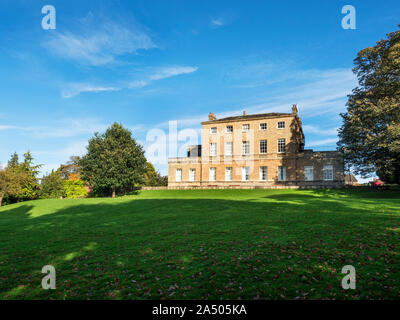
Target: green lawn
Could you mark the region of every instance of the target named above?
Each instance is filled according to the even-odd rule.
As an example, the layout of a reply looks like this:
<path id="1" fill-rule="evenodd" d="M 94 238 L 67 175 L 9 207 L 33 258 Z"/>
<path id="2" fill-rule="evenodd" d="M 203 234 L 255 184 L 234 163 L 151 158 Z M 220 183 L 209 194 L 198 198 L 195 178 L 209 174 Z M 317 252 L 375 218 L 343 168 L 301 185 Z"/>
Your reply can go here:
<path id="1" fill-rule="evenodd" d="M 42 200 L 21 203 L 0 208 L 0 299 L 225 299 L 322 299 L 398 299 L 400 294 L 400 191 L 319 190 L 170 190 L 166 191 L 143 191 L 136 195 L 114 199 Z M 57 270 L 57 290 L 45 290 L 41 289 L 42 266 L 52 264 Z M 357 270 L 357 290 L 341 289 L 342 266 L 352 264 Z"/>

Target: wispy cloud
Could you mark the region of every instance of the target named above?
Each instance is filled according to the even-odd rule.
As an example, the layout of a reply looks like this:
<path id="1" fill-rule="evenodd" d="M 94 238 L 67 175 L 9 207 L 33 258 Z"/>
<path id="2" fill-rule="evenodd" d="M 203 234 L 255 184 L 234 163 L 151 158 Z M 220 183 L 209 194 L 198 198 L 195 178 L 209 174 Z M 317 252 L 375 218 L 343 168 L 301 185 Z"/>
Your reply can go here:
<path id="1" fill-rule="evenodd" d="M 107 127 L 107 125 L 103 123 L 100 123 L 97 119 L 89 118 L 76 119 L 72 118 L 67 118 L 59 121 L 55 121 L 52 125 L 46 126 L 18 126 L 12 125 L 4 126 L 0 126 L 0 128 L 3 127 L 3 130 L 18 130 L 22 132 L 22 134 L 28 134 L 32 137 L 37 138 L 66 138 L 78 136 L 83 135 L 90 135 L 96 132 L 104 131 Z"/>
<path id="2" fill-rule="evenodd" d="M 168 78 L 179 75 L 192 73 L 198 70 L 198 67 L 192 66 L 173 66 L 169 67 L 165 67 L 158 70 L 153 74 L 149 76 L 150 80 L 158 80 Z"/>
<path id="3" fill-rule="evenodd" d="M 0 131 L 5 130 L 15 129 L 19 129 L 20 127 L 8 125 L 0 125 Z"/>
<path id="4" fill-rule="evenodd" d="M 129 83 L 128 84 L 128 88 L 138 88 L 145 87 L 148 83 L 148 82 L 143 80 L 139 80 L 137 81 L 133 81 Z"/>
<path id="5" fill-rule="evenodd" d="M 98 85 L 91 84 L 87 83 L 71 83 L 67 85 L 65 89 L 63 89 L 61 95 L 65 98 L 70 98 L 85 92 L 95 92 L 116 91 L 124 89 L 129 89 L 142 88 L 148 86 L 151 82 L 186 74 L 192 73 L 198 70 L 198 67 L 194 66 L 171 66 L 167 67 L 154 68 L 156 69 L 150 71 L 148 75 L 143 76 L 144 79 L 131 81 L 131 82 L 120 83 L 114 86 Z"/>
<path id="6" fill-rule="evenodd" d="M 338 129 L 337 127 L 335 128 L 324 129 L 317 126 L 311 125 L 303 125 L 303 129 L 305 133 L 305 134 L 310 133 L 321 135 L 337 135 L 338 133 Z"/>
<path id="7" fill-rule="evenodd" d="M 112 91 L 116 91 L 121 89 L 119 88 L 114 87 L 98 86 L 86 83 L 72 83 L 67 86 L 67 88 L 62 91 L 62 97 L 66 98 L 70 98 L 85 92 L 97 92 Z"/>
<path id="8" fill-rule="evenodd" d="M 223 19 L 220 17 L 221 18 L 216 18 L 211 20 L 211 24 L 216 27 L 219 27 L 224 25 L 225 24 Z"/>
<path id="9" fill-rule="evenodd" d="M 76 61 L 81 64 L 96 66 L 103 65 L 115 62 L 117 56 L 135 53 L 139 50 L 148 50 L 156 47 L 151 38 L 142 27 L 137 24 L 130 24 L 119 21 L 117 22 L 99 17 L 94 18 L 91 13 L 86 18 L 81 20 L 76 31 L 57 31 L 45 42 L 44 46 L 52 53 L 64 58 Z"/>
<path id="10" fill-rule="evenodd" d="M 306 147 L 310 147 L 325 146 L 333 146 L 338 140 L 338 138 L 333 138 L 329 139 L 326 139 L 314 141 L 312 141 L 308 143 L 306 143 Z"/>

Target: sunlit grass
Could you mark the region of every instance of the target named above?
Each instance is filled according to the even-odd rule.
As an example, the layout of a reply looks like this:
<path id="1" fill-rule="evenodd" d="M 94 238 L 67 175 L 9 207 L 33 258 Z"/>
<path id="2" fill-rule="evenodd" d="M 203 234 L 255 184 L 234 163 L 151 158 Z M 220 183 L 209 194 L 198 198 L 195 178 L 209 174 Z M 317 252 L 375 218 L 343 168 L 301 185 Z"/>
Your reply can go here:
<path id="1" fill-rule="evenodd" d="M 326 190 L 170 190 L 166 191 L 143 191 L 138 194 L 114 199 L 108 198 L 40 200 L 21 203 L 0 208 L 0 299 L 7 299 L 215 299 L 261 298 L 272 299 L 333 299 L 398 298 L 400 290 L 400 258 L 398 246 L 400 242 L 400 191 Z M 348 263 L 355 266 L 357 273 L 357 290 L 343 290 L 341 286 L 341 268 Z M 57 272 L 57 290 L 45 290 L 41 289 L 42 267 L 49 264 L 54 265 Z"/>

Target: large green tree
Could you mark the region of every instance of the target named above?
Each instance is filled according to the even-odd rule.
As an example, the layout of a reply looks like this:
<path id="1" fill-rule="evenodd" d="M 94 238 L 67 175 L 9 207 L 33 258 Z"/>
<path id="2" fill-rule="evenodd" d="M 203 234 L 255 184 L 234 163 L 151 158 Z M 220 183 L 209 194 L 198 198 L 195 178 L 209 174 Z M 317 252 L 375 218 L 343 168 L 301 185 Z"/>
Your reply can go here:
<path id="1" fill-rule="evenodd" d="M 8 196 L 10 189 L 9 191 L 10 185 L 10 180 L 11 178 L 9 174 L 8 170 L 0 168 L 0 206 L 2 206 L 3 199 Z"/>
<path id="2" fill-rule="evenodd" d="M 343 151 L 348 169 L 365 177 L 376 171 L 381 179 L 390 182 L 400 183 L 400 30 L 388 34 L 386 39 L 378 41 L 375 46 L 366 48 L 360 51 L 354 61 L 355 65 L 353 71 L 358 77 L 359 85 L 349 96 L 346 113 L 342 114 L 343 124 L 339 131 L 339 139 L 338 146 Z"/>
<path id="3" fill-rule="evenodd" d="M 59 170 L 52 170 L 50 174 L 44 176 L 41 180 L 40 190 L 39 195 L 42 198 L 59 198 L 63 196 L 64 192 L 64 180 Z"/>
<path id="4" fill-rule="evenodd" d="M 8 162 L 7 166 L 2 172 L 0 181 L 3 197 L 9 203 L 35 199 L 38 197 L 39 189 L 38 176 L 40 165 L 35 165 L 33 162 L 33 157 L 29 151 L 24 154 L 24 160 L 20 163 L 17 153 L 13 154 Z"/>
<path id="5" fill-rule="evenodd" d="M 103 193 L 110 194 L 114 197 L 118 193 L 130 191 L 136 186 L 143 183 L 143 176 L 146 171 L 146 159 L 144 155 L 143 147 L 136 142 L 132 137 L 131 131 L 125 128 L 121 124 L 115 123 L 102 134 L 97 133 L 89 140 L 89 144 L 87 148 L 87 154 L 82 157 L 79 162 L 81 170 L 81 178 L 89 183 L 95 193 L 99 194 Z"/>

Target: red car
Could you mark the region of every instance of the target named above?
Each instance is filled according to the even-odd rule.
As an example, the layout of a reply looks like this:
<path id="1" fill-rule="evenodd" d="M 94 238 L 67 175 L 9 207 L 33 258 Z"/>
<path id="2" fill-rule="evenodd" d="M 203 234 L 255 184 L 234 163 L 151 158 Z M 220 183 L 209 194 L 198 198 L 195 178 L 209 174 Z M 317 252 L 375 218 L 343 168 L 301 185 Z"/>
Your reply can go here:
<path id="1" fill-rule="evenodd" d="M 382 181 L 378 179 L 374 179 L 374 181 L 370 182 L 370 184 L 372 187 L 381 189 L 386 188 L 385 183 Z"/>

